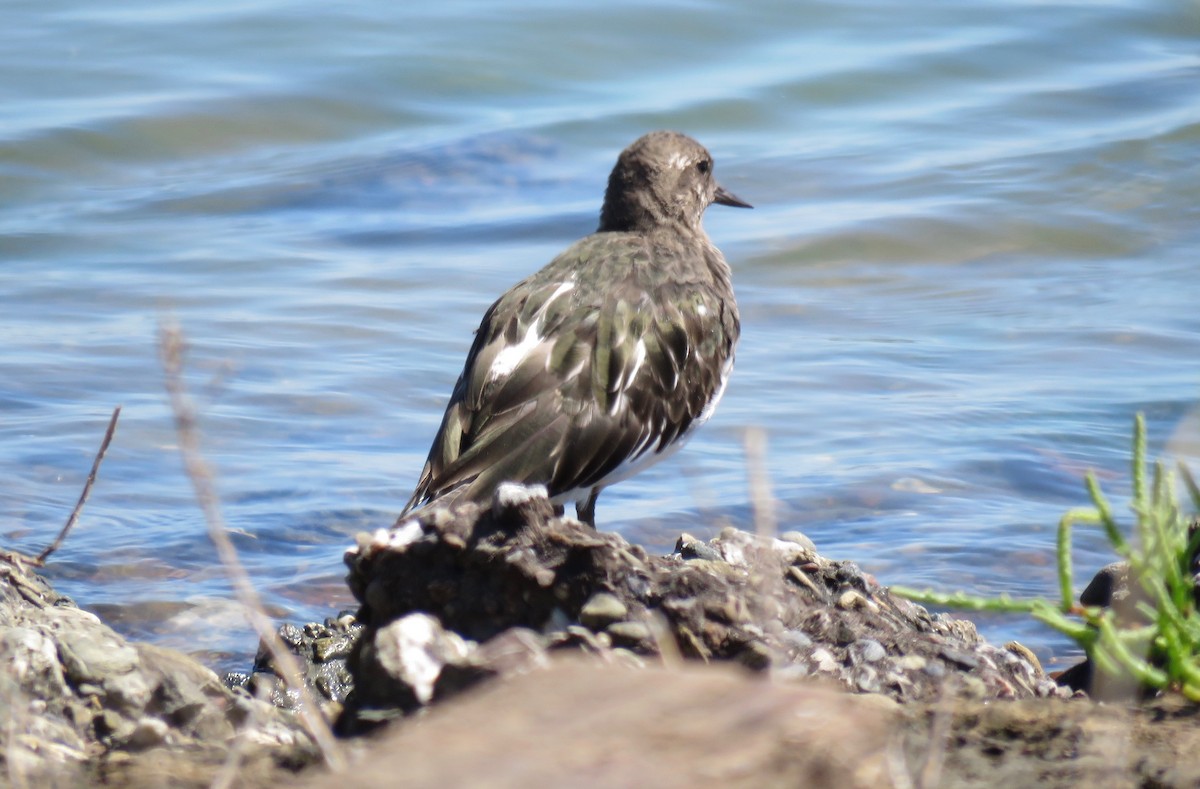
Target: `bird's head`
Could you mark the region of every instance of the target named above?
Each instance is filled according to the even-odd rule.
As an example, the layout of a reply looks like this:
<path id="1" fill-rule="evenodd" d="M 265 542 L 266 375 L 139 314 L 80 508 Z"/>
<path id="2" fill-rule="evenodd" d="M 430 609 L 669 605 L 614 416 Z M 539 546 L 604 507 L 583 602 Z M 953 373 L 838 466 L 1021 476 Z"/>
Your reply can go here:
<path id="1" fill-rule="evenodd" d="M 678 225 L 691 230 L 700 230 L 703 212 L 713 203 L 738 207 L 752 207 L 718 185 L 713 173 L 713 159 L 707 150 L 695 140 L 679 132 L 657 131 L 642 136 L 622 152 L 610 176 L 601 213 L 600 231 L 646 232 L 668 225 Z"/>

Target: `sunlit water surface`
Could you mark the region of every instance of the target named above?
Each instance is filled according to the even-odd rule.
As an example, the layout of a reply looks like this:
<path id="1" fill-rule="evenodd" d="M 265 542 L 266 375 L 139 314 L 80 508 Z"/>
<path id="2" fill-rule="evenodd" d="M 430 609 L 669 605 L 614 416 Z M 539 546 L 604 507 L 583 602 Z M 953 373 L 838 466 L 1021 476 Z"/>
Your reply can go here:
<path id="1" fill-rule="evenodd" d="M 751 213 L 713 207 L 706 225 L 733 265 L 744 327 L 735 375 L 716 417 L 678 457 L 606 492 L 597 511 L 601 526 L 666 552 L 681 530 L 708 536 L 724 525 L 753 528 L 744 440 L 748 427 L 767 433 L 766 469 L 783 526 L 805 530 L 828 557 L 852 559 L 885 582 L 1018 595 L 1055 594 L 1054 527 L 1063 510 L 1086 503 L 1082 476 L 1090 467 L 1123 503 L 1132 415 L 1145 411 L 1155 454 L 1195 457 L 1200 342 L 1200 7 L 1193 3 L 871 2 L 621 2 L 587 10 L 547 2 L 352 3 L 210 1 L 205 3 L 8 4 L 0 57 L 0 524 L 5 546 L 36 553 L 71 512 L 113 406 L 125 412 L 83 519 L 48 568 L 58 586 L 132 635 L 196 652 L 220 668 L 245 667 L 255 642 L 241 622 L 181 465 L 155 344 L 159 322 L 177 319 L 190 341 L 188 380 L 200 410 L 205 456 L 216 467 L 223 512 L 250 573 L 280 620 L 321 619 L 351 605 L 340 557 L 357 532 L 389 525 L 410 492 L 479 317 L 494 297 L 594 226 L 607 173 L 619 149 L 650 128 L 680 128 L 711 148 L 723 184 L 757 206 Z M 1069 656 L 1067 644 L 1038 626 L 1007 617 L 983 622 L 991 640 L 1021 639 L 1045 658 Z M 1111 558 L 1100 535 L 1076 535 L 1077 585 Z"/>

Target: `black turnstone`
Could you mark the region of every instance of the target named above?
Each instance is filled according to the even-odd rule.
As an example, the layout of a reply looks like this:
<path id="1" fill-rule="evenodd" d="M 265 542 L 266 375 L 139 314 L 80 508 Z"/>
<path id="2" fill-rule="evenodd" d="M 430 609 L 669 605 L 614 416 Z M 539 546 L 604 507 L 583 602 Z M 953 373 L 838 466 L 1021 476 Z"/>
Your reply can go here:
<path id="1" fill-rule="evenodd" d="M 579 519 L 594 526 L 594 508 L 599 491 L 672 454 L 713 412 L 722 395 L 733 364 L 740 324 L 728 264 L 702 228 L 702 215 L 711 203 L 750 208 L 716 183 L 710 153 L 688 135 L 659 130 L 641 137 L 621 153 L 608 181 L 598 232 L 583 238 L 499 298 L 485 313 L 404 517 L 418 507 L 434 501 L 489 501 L 498 486 L 506 482 L 544 486 L 555 505 L 574 501 Z"/>

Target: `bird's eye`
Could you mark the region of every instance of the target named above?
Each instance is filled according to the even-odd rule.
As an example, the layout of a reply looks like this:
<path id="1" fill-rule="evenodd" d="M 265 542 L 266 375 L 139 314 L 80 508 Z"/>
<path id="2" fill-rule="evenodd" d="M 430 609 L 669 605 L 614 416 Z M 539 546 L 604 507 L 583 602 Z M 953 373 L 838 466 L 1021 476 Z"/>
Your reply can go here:
<path id="1" fill-rule="evenodd" d="M 711 161 L 705 159 L 698 162 L 696 166 L 699 172 L 703 174 L 708 173 L 711 167 Z"/>

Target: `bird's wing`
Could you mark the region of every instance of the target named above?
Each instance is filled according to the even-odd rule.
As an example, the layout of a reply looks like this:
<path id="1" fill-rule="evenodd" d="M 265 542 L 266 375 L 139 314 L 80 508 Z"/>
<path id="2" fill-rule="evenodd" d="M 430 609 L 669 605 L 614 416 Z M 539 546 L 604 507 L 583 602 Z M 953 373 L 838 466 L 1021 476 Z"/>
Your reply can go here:
<path id="1" fill-rule="evenodd" d="M 653 273 L 651 256 L 644 243 L 594 245 L 592 236 L 579 243 L 493 304 L 484 317 L 412 498 L 405 510 L 451 493 L 473 500 L 488 499 L 496 486 L 505 481 L 545 484 L 552 497 L 590 488 L 649 453 L 659 453 L 687 432 L 720 388 L 737 334 L 736 315 L 725 314 L 726 304 L 686 282 L 663 281 Z M 597 281 L 591 264 L 602 250 L 609 281 Z M 719 316 L 723 330 L 713 332 L 705 314 Z"/>

